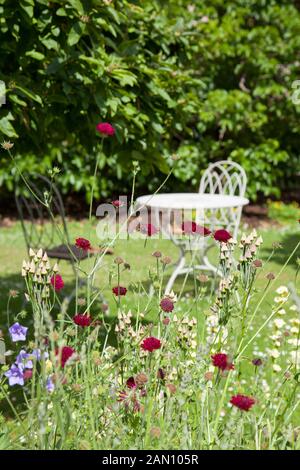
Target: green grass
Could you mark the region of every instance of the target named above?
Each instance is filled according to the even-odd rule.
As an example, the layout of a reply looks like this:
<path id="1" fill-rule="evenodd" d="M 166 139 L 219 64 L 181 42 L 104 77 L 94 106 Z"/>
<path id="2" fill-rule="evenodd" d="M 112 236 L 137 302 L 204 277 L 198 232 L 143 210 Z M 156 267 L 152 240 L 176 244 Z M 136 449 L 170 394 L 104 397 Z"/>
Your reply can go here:
<path id="1" fill-rule="evenodd" d="M 100 288 L 103 294 L 104 301 L 108 303 L 110 308 L 110 315 L 113 319 L 116 309 L 115 299 L 111 292 L 111 287 L 117 284 L 116 275 L 116 267 L 113 262 L 115 256 L 120 256 L 130 265 L 131 269 L 122 272 L 120 284 L 128 287 L 128 293 L 122 302 L 133 309 L 133 313 L 138 304 L 147 306 L 146 293 L 149 288 L 149 270 L 155 270 L 156 262 L 152 255 L 153 251 L 158 250 L 171 257 L 174 264 L 179 254 L 177 249 L 169 240 L 148 240 L 145 247 L 143 240 L 120 240 L 113 245 L 114 255 L 105 255 L 103 265 L 96 275 L 95 285 Z M 25 243 L 20 224 L 16 223 L 10 228 L 1 228 L 0 237 L 1 246 L 0 259 L 0 325 L 4 328 L 6 321 L 6 309 L 9 292 L 12 288 L 21 292 L 20 297 L 11 300 L 11 310 L 15 313 L 26 305 L 23 295 L 23 281 L 20 275 L 22 260 L 27 256 Z M 259 274 L 256 286 L 261 293 L 267 283 L 265 274 L 269 272 L 278 273 L 299 240 L 299 229 L 297 225 L 291 226 L 286 225 L 259 230 L 264 240 L 259 256 L 263 262 L 263 267 Z M 294 282 L 297 266 L 297 254 L 290 261 L 278 280 L 274 283 L 274 287 L 266 297 L 261 306 L 261 311 L 268 309 L 274 295 L 274 289 L 279 285 Z M 87 220 L 67 222 L 71 240 L 79 236 L 89 236 L 91 231 Z M 74 275 L 69 263 L 62 261 L 59 266 L 66 285 L 65 291 L 71 291 L 74 287 Z M 189 308 L 192 314 L 196 314 L 193 302 L 194 284 L 191 276 L 184 289 L 184 309 Z M 94 260 L 93 256 L 90 260 L 86 260 L 81 263 L 82 269 L 88 271 Z M 175 293 L 179 294 L 183 280 L 183 276 L 177 280 L 174 289 Z M 282 247 L 275 250 L 270 261 L 266 262 L 273 252 L 272 243 L 280 243 Z M 174 266 L 169 265 L 164 273 L 166 282 Z M 202 302 L 203 309 L 207 309 L 210 296 L 206 296 Z M 95 236 L 90 236 L 93 246 L 97 246 L 99 242 Z M 155 318 L 155 310 L 150 306 L 149 318 Z M 93 313 L 100 309 L 100 302 L 96 302 Z M 197 309 L 198 316 L 203 313 L 200 302 Z M 113 276 L 110 283 L 109 271 Z M 212 256 L 217 256 L 216 249 Z M 136 294 L 139 288 L 140 294 Z M 211 288 L 207 287 L 208 293 Z M 135 301 L 138 296 L 138 303 Z M 247 231 L 247 227 L 242 227 Z"/>

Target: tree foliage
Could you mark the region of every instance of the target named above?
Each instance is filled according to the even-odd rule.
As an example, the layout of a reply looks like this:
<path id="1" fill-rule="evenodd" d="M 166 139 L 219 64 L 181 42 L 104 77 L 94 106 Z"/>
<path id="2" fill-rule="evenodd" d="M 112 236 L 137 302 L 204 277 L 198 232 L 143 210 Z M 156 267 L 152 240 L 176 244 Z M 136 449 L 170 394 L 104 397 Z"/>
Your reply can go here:
<path id="1" fill-rule="evenodd" d="M 98 121 L 109 121 L 116 127 L 116 138 L 105 140 L 104 151 L 100 157 L 100 172 L 96 194 L 103 197 L 128 190 L 133 159 L 139 161 L 142 171 L 138 179 L 139 186 L 152 190 L 173 164 L 172 154 L 178 154 L 172 185 L 179 189 L 192 190 L 209 162 L 226 158 L 234 159 L 244 166 L 249 176 L 248 194 L 254 199 L 258 193 L 279 195 L 279 188 L 291 182 L 299 169 L 298 137 L 300 128 L 298 107 L 291 99 L 293 81 L 300 77 L 300 12 L 289 0 L 197 0 L 143 1 L 111 0 L 0 0 L 0 79 L 6 83 L 7 91 L 6 104 L 0 107 L 0 136 L 15 142 L 16 157 L 22 169 L 43 172 L 55 164 L 61 168 L 60 182 L 64 191 L 89 191 L 96 157 L 100 149 L 100 140 L 94 128 Z M 13 189 L 15 176 L 5 155 L 1 152 L 0 183 L 3 188 Z"/>

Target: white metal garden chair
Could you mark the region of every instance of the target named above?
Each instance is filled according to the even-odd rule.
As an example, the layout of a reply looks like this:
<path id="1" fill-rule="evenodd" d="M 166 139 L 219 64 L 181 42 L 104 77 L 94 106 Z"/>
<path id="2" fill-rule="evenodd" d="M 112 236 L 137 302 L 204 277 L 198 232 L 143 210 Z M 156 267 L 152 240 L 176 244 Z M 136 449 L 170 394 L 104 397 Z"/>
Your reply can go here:
<path id="1" fill-rule="evenodd" d="M 202 223 L 213 232 L 217 229 L 223 228 L 229 231 L 236 240 L 240 222 L 242 210 L 242 205 L 237 205 L 237 198 L 243 198 L 246 190 L 247 178 L 245 171 L 240 165 L 230 160 L 225 160 L 210 164 L 203 174 L 201 178 L 199 189 L 199 194 L 208 195 L 219 195 L 222 199 L 222 195 L 226 195 L 227 201 L 232 197 L 232 206 L 223 208 L 208 209 L 203 212 L 203 219 L 196 221 Z M 183 274 L 187 274 L 195 269 L 211 271 L 218 274 L 218 268 L 211 263 L 208 258 L 208 251 L 215 245 L 211 237 L 200 237 L 194 241 L 197 245 L 199 264 L 191 268 L 190 266 L 185 267 L 186 262 L 185 258 L 186 252 L 191 249 L 191 244 L 183 240 L 179 240 L 174 236 L 171 235 L 172 240 L 180 249 L 180 256 L 175 269 L 169 279 L 165 291 L 170 292 L 175 281 L 178 275 Z"/>

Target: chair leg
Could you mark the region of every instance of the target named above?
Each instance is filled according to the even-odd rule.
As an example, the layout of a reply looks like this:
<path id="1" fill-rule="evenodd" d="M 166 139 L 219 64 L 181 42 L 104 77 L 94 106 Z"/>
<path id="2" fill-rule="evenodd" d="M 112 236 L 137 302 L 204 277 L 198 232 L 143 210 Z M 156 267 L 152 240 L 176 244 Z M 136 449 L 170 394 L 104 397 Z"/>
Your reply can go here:
<path id="1" fill-rule="evenodd" d="M 167 285 L 165 289 L 165 294 L 170 293 L 170 292 L 177 277 L 182 271 L 185 264 L 185 258 L 184 253 L 185 252 L 181 251 L 180 257 L 178 261 L 175 269 L 169 279 Z"/>

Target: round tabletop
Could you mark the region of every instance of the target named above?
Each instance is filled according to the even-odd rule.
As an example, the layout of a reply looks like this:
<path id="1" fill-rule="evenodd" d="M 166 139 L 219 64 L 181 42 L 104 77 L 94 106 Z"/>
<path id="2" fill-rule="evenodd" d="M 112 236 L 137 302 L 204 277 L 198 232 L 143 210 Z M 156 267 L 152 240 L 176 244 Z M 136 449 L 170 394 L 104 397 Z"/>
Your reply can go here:
<path id="1" fill-rule="evenodd" d="M 169 209 L 178 210 L 191 209 L 189 210 L 198 209 L 210 209 L 231 208 L 240 207 L 248 204 L 249 200 L 243 197 L 218 194 L 181 193 L 161 193 L 163 194 L 145 195 L 137 198 L 136 202 L 138 207 L 144 206 L 159 209 Z"/>

